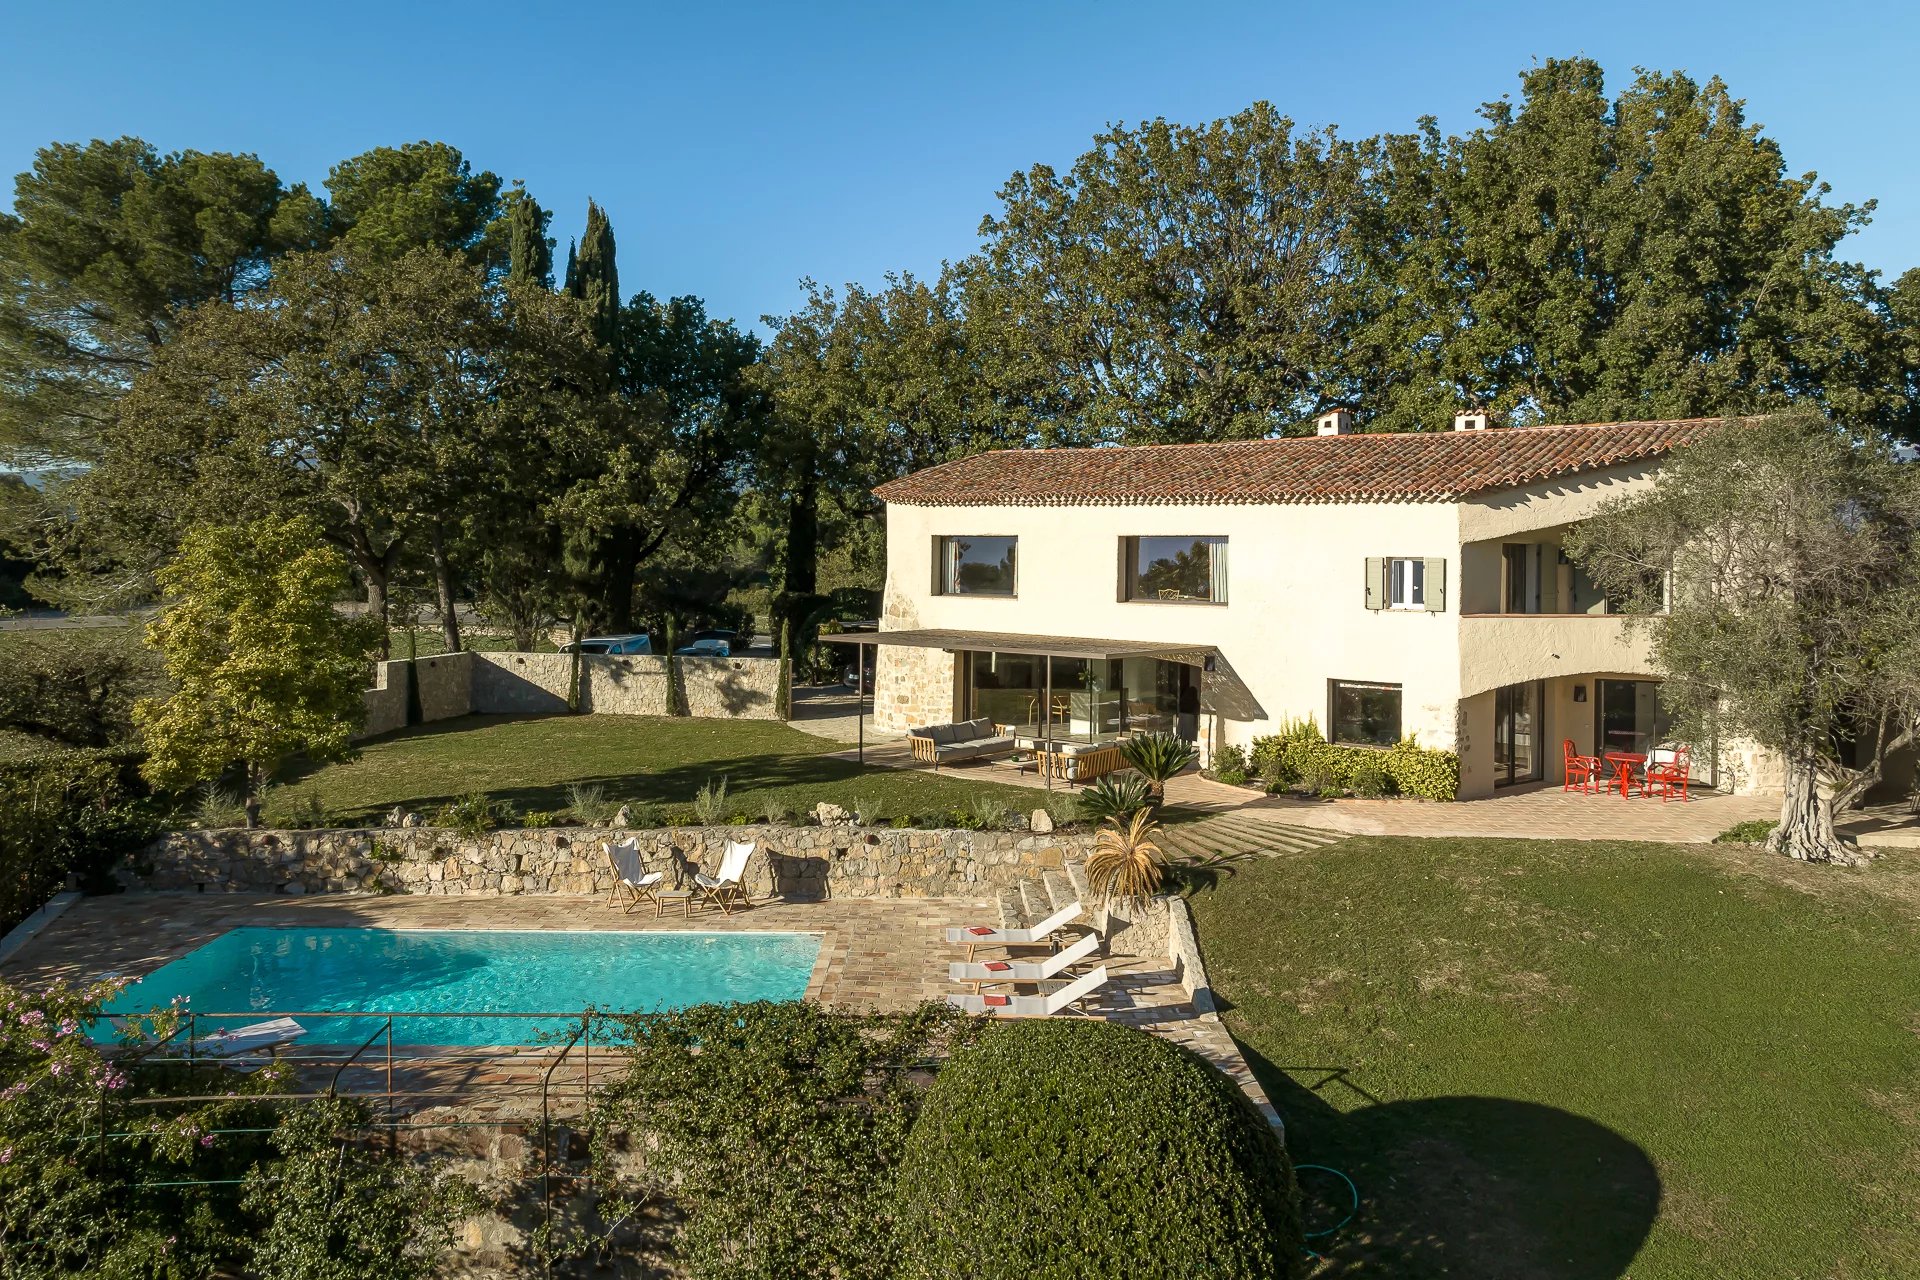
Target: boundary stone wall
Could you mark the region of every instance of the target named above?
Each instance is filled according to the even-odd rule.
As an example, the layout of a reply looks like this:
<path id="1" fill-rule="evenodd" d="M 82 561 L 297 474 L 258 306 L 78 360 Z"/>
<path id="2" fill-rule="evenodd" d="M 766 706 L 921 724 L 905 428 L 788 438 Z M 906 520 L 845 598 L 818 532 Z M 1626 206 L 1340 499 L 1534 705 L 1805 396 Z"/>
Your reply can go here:
<path id="1" fill-rule="evenodd" d="M 621 830 L 579 827 L 502 830 L 471 838 L 433 827 L 287 831 L 235 829 L 168 833 L 118 869 L 123 885 L 141 889 L 293 894 L 366 892 L 461 896 L 609 893 L 614 885 L 603 842 L 634 837 L 648 870 L 665 870 L 668 887 L 685 886 L 694 870 L 717 871 L 727 840 L 752 840 L 759 846 L 746 878 L 749 894 L 803 900 L 834 898 L 978 898 L 1088 856 L 1094 839 L 1088 834 L 861 828 L 852 824 L 794 827 L 759 825 Z"/>
<path id="2" fill-rule="evenodd" d="M 562 653 L 470 652 L 376 663 L 374 685 L 364 693 L 367 717 L 363 738 L 392 732 L 408 724 L 409 665 L 423 724 L 469 714 L 558 714 L 566 711 L 572 659 Z M 778 719 L 779 660 L 770 658 L 585 655 L 581 661 L 581 702 L 584 711 L 620 715 L 667 715 L 667 662 L 675 662 L 680 677 L 682 713 L 695 718 Z"/>

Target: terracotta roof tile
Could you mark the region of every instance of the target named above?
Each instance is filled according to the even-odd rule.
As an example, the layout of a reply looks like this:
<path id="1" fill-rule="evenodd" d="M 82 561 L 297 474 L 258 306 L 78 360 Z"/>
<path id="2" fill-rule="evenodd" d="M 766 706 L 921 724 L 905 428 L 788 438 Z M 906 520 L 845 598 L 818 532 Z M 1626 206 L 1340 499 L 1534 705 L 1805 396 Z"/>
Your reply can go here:
<path id="1" fill-rule="evenodd" d="M 1212 444 L 994 451 L 927 468 L 879 486 L 874 492 L 885 502 L 919 506 L 978 505 L 1044 506 L 1196 503 L 1443 502 L 1621 463 L 1656 458 L 1722 424 L 1718 418 L 1437 432 L 1298 437 Z"/>

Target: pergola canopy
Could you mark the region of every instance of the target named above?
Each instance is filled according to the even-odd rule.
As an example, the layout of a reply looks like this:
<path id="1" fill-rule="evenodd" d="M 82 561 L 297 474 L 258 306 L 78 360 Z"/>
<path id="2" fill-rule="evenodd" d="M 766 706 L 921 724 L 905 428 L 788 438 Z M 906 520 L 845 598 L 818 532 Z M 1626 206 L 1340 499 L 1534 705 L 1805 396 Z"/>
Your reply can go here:
<path id="1" fill-rule="evenodd" d="M 888 646 L 939 649 L 955 652 L 989 652 L 1080 659 L 1155 658 L 1204 668 L 1217 651 L 1215 646 L 1158 641 L 1130 641 L 941 629 L 925 629 L 821 634 L 821 642 L 869 647 Z"/>

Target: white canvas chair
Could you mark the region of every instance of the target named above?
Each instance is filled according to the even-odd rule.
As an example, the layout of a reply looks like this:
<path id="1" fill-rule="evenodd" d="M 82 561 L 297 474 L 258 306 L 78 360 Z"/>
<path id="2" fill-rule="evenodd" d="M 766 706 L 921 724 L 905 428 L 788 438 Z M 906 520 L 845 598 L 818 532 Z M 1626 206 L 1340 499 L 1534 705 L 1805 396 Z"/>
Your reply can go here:
<path id="1" fill-rule="evenodd" d="M 981 962 L 951 962 L 949 968 L 950 981 L 972 983 L 977 994 L 983 986 L 1010 983 L 1040 983 L 1054 979 L 1063 971 L 1095 952 L 1100 942 L 1098 935 L 1089 932 L 1067 948 L 1053 953 L 1041 960 L 1000 960 Z"/>
<path id="2" fill-rule="evenodd" d="M 646 872 L 639 854 L 637 837 L 617 842 L 603 842 L 603 848 L 612 868 L 614 879 L 608 906 L 619 905 L 624 891 L 628 913 L 643 900 L 652 903 L 657 917 L 661 912 L 661 904 L 655 893 L 664 878 L 664 872 Z"/>
<path id="3" fill-rule="evenodd" d="M 1049 937 L 1081 914 L 1082 904 L 1076 900 L 1036 926 L 1023 929 L 1004 929 L 987 926 L 952 926 L 945 931 L 948 944 L 966 946 L 967 960 L 972 961 L 976 948 L 986 946 L 1001 947 L 1038 944 L 1046 941 Z"/>
<path id="4" fill-rule="evenodd" d="M 1039 995 L 951 994 L 946 998 L 949 1004 L 971 1014 L 1008 1017 L 1050 1017 L 1058 1015 L 1105 984 L 1108 979 L 1107 969 L 1103 964 L 1070 982 L 1053 984 L 1054 989 Z"/>
<path id="5" fill-rule="evenodd" d="M 736 906 L 749 905 L 744 885 L 744 878 L 749 861 L 758 846 L 755 842 L 739 842 L 728 840 L 719 870 L 713 877 L 697 871 L 693 878 L 696 889 L 702 896 L 702 900 L 718 906 L 729 916 Z"/>
<path id="6" fill-rule="evenodd" d="M 215 1032 L 198 1039 L 194 1046 L 195 1057 L 228 1058 L 264 1051 L 290 1043 L 306 1034 L 306 1029 L 293 1019 L 285 1017 Z"/>

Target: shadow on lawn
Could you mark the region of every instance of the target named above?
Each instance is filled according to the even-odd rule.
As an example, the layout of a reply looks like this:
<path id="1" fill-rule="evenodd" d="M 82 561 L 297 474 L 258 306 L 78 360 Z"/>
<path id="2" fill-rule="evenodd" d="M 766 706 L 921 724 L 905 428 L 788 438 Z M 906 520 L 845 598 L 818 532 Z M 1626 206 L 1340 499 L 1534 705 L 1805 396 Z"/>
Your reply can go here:
<path id="1" fill-rule="evenodd" d="M 1620 1134 L 1574 1114 L 1534 1103 L 1486 1097 L 1443 1097 L 1383 1103 L 1351 1080 L 1343 1067 L 1276 1066 L 1243 1044 L 1243 1052 L 1286 1122 L 1289 1151 L 1297 1162 L 1335 1167 L 1352 1177 L 1361 1192 L 1360 1210 L 1343 1229 L 1311 1242 L 1324 1259 L 1315 1277 L 1472 1276 L 1479 1280 L 1620 1280 L 1641 1248 L 1661 1203 L 1661 1180 L 1644 1150 Z M 1332 1225 L 1346 1211 L 1345 1191 L 1335 1180 L 1309 1171 L 1300 1177 L 1309 1230 Z"/>

